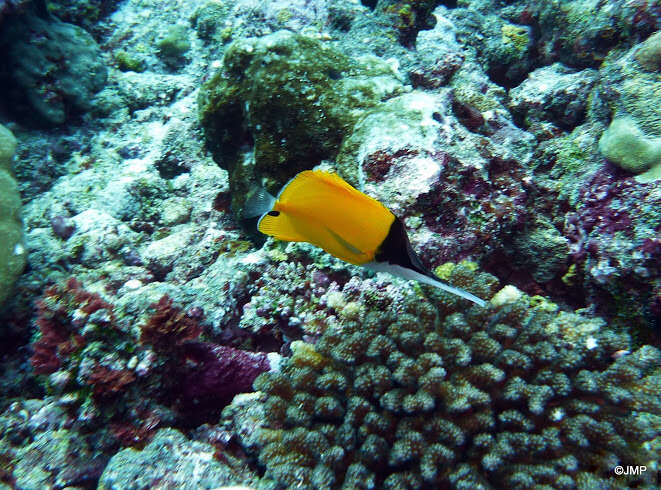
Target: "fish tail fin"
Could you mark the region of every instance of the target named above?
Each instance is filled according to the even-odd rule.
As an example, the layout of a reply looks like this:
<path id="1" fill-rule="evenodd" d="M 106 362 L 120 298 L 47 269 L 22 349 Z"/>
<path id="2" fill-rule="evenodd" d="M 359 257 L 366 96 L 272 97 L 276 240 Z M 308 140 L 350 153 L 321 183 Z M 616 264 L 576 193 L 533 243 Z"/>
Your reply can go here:
<path id="1" fill-rule="evenodd" d="M 420 279 L 420 281 L 425 283 L 436 287 L 445 291 L 456 295 L 473 302 L 481 307 L 485 307 L 488 303 L 486 301 L 460 288 L 449 285 L 442 281 L 433 274 L 433 278 L 430 272 L 430 275 L 426 275 L 424 279 Z"/>
<path id="2" fill-rule="evenodd" d="M 415 280 L 431 286 L 433 286 L 473 302 L 482 307 L 488 305 L 486 301 L 460 288 L 449 285 L 444 282 L 434 274 L 424 268 L 413 265 L 414 268 L 401 266 L 396 264 L 373 262 L 363 265 L 376 272 L 388 272 L 399 277 L 410 280 Z M 416 256 L 416 261 L 420 260 Z"/>
<path id="3" fill-rule="evenodd" d="M 243 219 L 255 218 L 253 217 L 261 216 L 271 210 L 277 199 L 264 189 L 260 187 L 255 187 L 251 192 L 251 193 L 244 205 L 242 215 Z"/>

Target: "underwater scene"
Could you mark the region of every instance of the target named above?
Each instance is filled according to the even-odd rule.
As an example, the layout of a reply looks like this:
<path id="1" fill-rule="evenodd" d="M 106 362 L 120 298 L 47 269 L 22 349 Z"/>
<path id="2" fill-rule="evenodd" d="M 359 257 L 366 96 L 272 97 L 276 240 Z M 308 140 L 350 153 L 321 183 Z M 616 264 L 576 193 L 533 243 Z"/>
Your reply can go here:
<path id="1" fill-rule="evenodd" d="M 649 0 L 0 0 L 0 490 L 89 489 L 324 489 L 593 490 L 661 488 L 661 2 Z"/>

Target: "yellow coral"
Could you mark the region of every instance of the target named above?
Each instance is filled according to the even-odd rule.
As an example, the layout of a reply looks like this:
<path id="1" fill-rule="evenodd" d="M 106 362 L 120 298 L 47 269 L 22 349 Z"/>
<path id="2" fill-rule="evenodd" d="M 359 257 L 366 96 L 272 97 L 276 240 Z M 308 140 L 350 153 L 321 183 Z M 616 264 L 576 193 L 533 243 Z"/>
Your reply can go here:
<path id="1" fill-rule="evenodd" d="M 291 343 L 292 357 L 292 363 L 298 367 L 312 367 L 316 369 L 322 368 L 323 366 L 327 364 L 327 359 L 316 351 L 313 345 L 300 341 L 295 341 Z"/>
<path id="2" fill-rule="evenodd" d="M 527 28 L 511 24 L 504 24 L 501 29 L 503 43 L 512 45 L 517 51 L 524 51 L 528 46 L 530 41 Z"/>

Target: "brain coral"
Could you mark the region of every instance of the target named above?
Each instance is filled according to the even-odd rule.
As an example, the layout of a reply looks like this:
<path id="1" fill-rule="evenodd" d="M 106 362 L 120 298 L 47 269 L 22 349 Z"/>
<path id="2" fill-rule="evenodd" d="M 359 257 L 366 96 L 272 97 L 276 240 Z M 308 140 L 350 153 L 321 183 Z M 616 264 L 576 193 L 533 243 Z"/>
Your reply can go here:
<path id="1" fill-rule="evenodd" d="M 614 466 L 645 464 L 652 457 L 644 452 L 645 443 L 661 433 L 659 392 L 661 353 L 649 345 L 622 356 L 630 347 L 628 337 L 610 332 L 602 321 L 560 311 L 556 306 L 537 297 L 531 298 L 508 286 L 495 295 L 489 308 L 460 307 L 463 303 L 441 298 L 438 311 L 416 293 L 400 298 L 377 288 L 361 293 L 371 310 L 362 321 L 347 320 L 324 334 L 315 345 L 293 342 L 292 355 L 277 372 L 260 375 L 254 387 L 267 393 L 266 406 L 267 425 L 259 432 L 263 445 L 258 458 L 274 488 L 533 488 L 612 488 Z M 495 281 L 483 275 L 473 282 L 495 286 Z M 650 482 L 622 479 L 614 484 L 631 485 Z M 465 274 L 467 269 L 456 266 L 454 276 Z"/>

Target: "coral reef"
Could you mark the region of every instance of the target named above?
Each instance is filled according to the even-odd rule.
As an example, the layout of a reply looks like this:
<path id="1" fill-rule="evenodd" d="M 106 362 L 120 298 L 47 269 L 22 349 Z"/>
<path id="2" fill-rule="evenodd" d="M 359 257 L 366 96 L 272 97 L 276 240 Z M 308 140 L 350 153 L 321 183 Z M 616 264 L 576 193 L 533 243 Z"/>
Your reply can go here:
<path id="1" fill-rule="evenodd" d="M 156 485 L 174 488 L 190 488 L 211 489 L 224 488 L 223 485 L 252 484 L 257 478 L 235 460 L 219 461 L 213 458 L 215 448 L 207 443 L 189 440 L 181 433 L 172 429 L 160 429 L 146 447 L 140 451 L 129 448 L 120 451 L 110 460 L 99 481 L 99 489 L 110 490 L 147 488 Z"/>
<path id="2" fill-rule="evenodd" d="M 328 488 L 420 488 L 424 487 L 485 488 L 503 485 L 513 489 L 540 485 L 563 487 L 608 485 L 615 464 L 630 465 L 650 463 L 653 455 L 645 451 L 643 443 L 659 436 L 658 424 L 661 352 L 649 346 L 619 357 L 618 353 L 631 348 L 628 337 L 610 332 L 605 325 L 577 314 L 559 312 L 553 303 L 529 297 L 509 285 L 493 295 L 490 308 L 460 308 L 457 302 L 442 300 L 438 311 L 420 297 L 395 297 L 378 289 L 364 291 L 373 308 L 362 320 L 345 321 L 324 333 L 315 345 L 292 343 L 292 355 L 278 372 L 261 375 L 254 386 L 268 394 L 264 411 L 268 424 L 259 431 L 262 444 L 258 460 L 277 487 Z M 493 291 L 497 284 L 491 277 L 470 274 L 463 264 L 450 269 L 449 280 L 456 283 L 462 276 Z M 653 475 L 632 477 L 629 484 L 650 484 Z"/>
<path id="3" fill-rule="evenodd" d="M 656 314 L 653 309 L 660 286 L 659 282 L 660 272 L 656 257 L 655 239 L 659 231 L 661 198 L 655 188 L 655 183 L 640 184 L 631 178 L 625 178 L 608 167 L 598 172 L 580 191 L 580 201 L 575 212 L 567 214 L 564 232 L 569 239 L 572 258 L 582 276 L 584 291 L 601 312 L 619 326 L 625 326 L 644 338 L 654 335 L 654 319 Z"/>
<path id="4" fill-rule="evenodd" d="M 106 344 L 105 348 L 112 348 L 113 340 L 114 316 L 112 312 L 112 306 L 95 293 L 90 293 L 82 288 L 81 283 L 71 278 L 62 289 L 53 286 L 46 290 L 44 297 L 37 305 L 38 314 L 36 322 L 39 327 L 41 335 L 33 345 L 34 353 L 30 360 L 36 372 L 40 374 L 52 374 L 70 361 L 73 355 L 78 353 L 92 342 L 100 337 L 104 339 L 101 345 Z M 72 368 L 66 365 L 67 370 Z M 74 373 L 78 370 L 74 368 Z"/>
<path id="5" fill-rule="evenodd" d="M 193 420 L 203 420 L 216 414 L 239 392 L 248 391 L 257 375 L 269 369 L 270 364 L 266 354 L 248 352 L 207 342 L 196 341 L 202 332 L 200 312 L 180 310 L 166 295 L 151 305 L 152 313 L 141 327 L 140 340 L 143 345 L 136 346 L 135 339 L 120 328 L 112 306 L 98 294 L 85 291 L 81 283 L 72 278 L 63 287 L 51 286 L 38 304 L 38 324 L 41 334 L 33 344 L 32 365 L 36 373 L 46 375 L 45 386 L 50 392 L 64 396 L 73 395 L 79 418 L 99 419 L 111 422 L 116 439 L 123 444 L 132 445 L 145 442 L 163 418 L 173 424 L 190 425 Z M 142 407 L 138 410 L 121 410 L 120 406 Z M 180 414 L 163 414 L 171 408 Z M 150 413 L 146 421 L 142 420 L 144 413 Z M 84 415 L 85 410 L 92 412 Z"/>
<path id="6" fill-rule="evenodd" d="M 28 7 L 32 0 L 5 0 L 0 3 L 0 23 L 4 20 L 5 16 L 9 16 L 14 13 L 23 11 Z"/>
<path id="7" fill-rule="evenodd" d="M 169 353 L 182 343 L 191 340 L 197 339 L 202 332 L 202 328 L 198 320 L 194 315 L 185 313 L 181 309 L 173 306 L 173 300 L 166 295 L 160 298 L 159 303 L 153 303 L 150 307 L 156 311 L 141 328 L 141 332 L 140 339 L 141 343 L 150 345 L 157 352 Z"/>
<path id="8" fill-rule="evenodd" d="M 185 367 L 180 369 L 181 381 L 176 391 L 181 408 L 190 413 L 194 413 L 196 418 L 201 419 L 207 417 L 211 419 L 224 407 L 231 402 L 234 396 L 239 393 L 251 391 L 253 382 L 258 375 L 270 369 L 270 363 L 266 354 L 249 352 L 225 346 L 209 343 L 197 342 L 185 344 L 179 362 L 185 363 Z"/>
<path id="9" fill-rule="evenodd" d="M 195 29 L 199 38 L 205 43 L 218 42 L 223 40 L 223 36 L 229 35 L 229 32 L 223 32 L 224 23 L 229 14 L 230 6 L 226 3 L 215 2 L 211 1 L 204 4 L 197 9 L 191 18 L 191 24 Z"/>
<path id="10" fill-rule="evenodd" d="M 65 22 L 78 25 L 82 27 L 86 30 L 95 34 L 101 20 L 111 14 L 117 7 L 119 0 L 48 0 L 46 5 L 50 13 Z"/>
<path id="11" fill-rule="evenodd" d="M 635 53 L 635 58 L 641 65 L 645 69 L 649 71 L 657 71 L 661 70 L 661 33 L 657 32 L 651 36 L 643 43 L 639 46 Z"/>
<path id="12" fill-rule="evenodd" d="M 595 70 L 588 69 L 575 72 L 560 64 L 556 63 L 548 67 L 540 68 L 530 73 L 525 81 L 510 91 L 510 107 L 515 117 L 534 132 L 536 126 L 549 122 L 557 127 L 565 130 L 573 128 L 582 123 L 586 114 L 587 98 L 596 82 L 597 74 Z M 544 127 L 543 131 L 551 131 L 549 127 Z"/>
<path id="13" fill-rule="evenodd" d="M 661 137 L 650 138 L 643 134 L 631 118 L 614 119 L 599 141 L 599 148 L 605 158 L 626 170 L 641 175 L 636 177 L 637 181 L 645 183 L 661 179 Z"/>
<path id="14" fill-rule="evenodd" d="M 0 309 L 0 488 L 123 488 L 246 485 L 252 488 L 657 488 L 660 448 L 661 200 L 656 147 L 661 134 L 659 59 L 661 9 L 655 0 L 449 0 L 189 0 L 0 0 L 0 296 L 8 296 Z M 308 244 L 257 239 L 253 224 L 236 219 L 253 184 L 275 192 L 298 171 L 314 167 L 335 171 L 401 217 L 420 260 L 444 280 L 491 301 L 485 310 L 426 286 L 351 266 Z M 648 466 L 641 475 L 613 475 L 616 464 Z M 18 260 L 6 281 L 5 253 Z"/>
<path id="15" fill-rule="evenodd" d="M 433 89 L 447 85 L 453 75 L 462 65 L 466 57 L 465 49 L 457 42 L 455 25 L 440 15 L 436 15 L 437 22 L 433 29 L 420 31 L 417 36 L 415 48 L 419 62 L 415 63 L 408 71 L 409 78 L 414 87 L 422 87 Z"/>
<path id="16" fill-rule="evenodd" d="M 268 36 L 238 40 L 227 48 L 222 69 L 201 87 L 198 101 L 200 122 L 204 128 L 207 142 L 217 162 L 228 169 L 234 208 L 239 211 L 245 194 L 253 180 L 267 179 L 267 187 L 276 192 L 294 174 L 336 154 L 343 138 L 363 112 L 402 90 L 401 83 L 387 64 L 377 59 L 352 59 L 317 39 L 280 30 Z M 254 162 L 247 166 L 241 148 L 254 141 Z"/>
<path id="17" fill-rule="evenodd" d="M 99 47 L 91 36 L 80 27 L 62 22 L 44 12 L 43 2 L 34 2 L 38 7 L 31 11 L 13 18 L 12 22 L 3 27 L 0 45 L 3 51 L 3 81 L 9 88 L 7 96 L 15 101 L 12 105 L 18 117 L 33 125 L 42 126 L 60 125 L 77 113 L 88 111 L 92 107 L 91 97 L 103 87 L 107 77 L 106 67 L 100 60 Z"/>
<path id="18" fill-rule="evenodd" d="M 486 15 L 476 9 L 458 8 L 450 11 L 448 17 L 457 25 L 457 36 L 462 42 L 471 47 L 477 60 L 485 66 L 485 70 L 491 80 L 500 85 L 511 87 L 521 83 L 534 64 L 533 53 L 533 39 L 532 30 L 529 26 L 508 22 L 498 15 Z"/>
<path id="19" fill-rule="evenodd" d="M 15 401 L 3 408 L 3 413 L 0 417 L 0 441 L 2 445 L 0 452 L 0 482 L 4 488 L 88 487 L 98 480 L 108 459 L 95 451 L 87 438 L 79 431 L 72 427 L 71 419 L 67 413 L 67 404 L 51 400 L 30 399 Z"/>
<path id="20" fill-rule="evenodd" d="M 645 0 L 634 2 L 618 0 L 609 2 L 609 9 L 599 8 L 599 4 L 590 0 L 584 0 L 569 2 L 555 0 L 550 2 L 521 2 L 516 13 L 526 23 L 534 26 L 541 32 L 537 43 L 542 65 L 558 60 L 575 68 L 598 67 L 611 49 L 620 44 L 643 38 L 660 28 L 660 7 L 656 2 Z"/>
<path id="21" fill-rule="evenodd" d="M 433 0 L 406 0 L 402 1 L 389 1 L 379 2 L 378 6 L 386 15 L 392 19 L 393 25 L 397 32 L 400 43 L 406 46 L 411 46 L 415 44 L 416 37 L 421 30 L 427 30 L 433 28 L 435 24 L 435 19 L 431 12 L 435 7 L 437 2 Z"/>
<path id="22" fill-rule="evenodd" d="M 190 43 L 188 40 L 188 30 L 182 25 L 169 26 L 164 36 L 157 43 L 159 57 L 170 67 L 176 67 L 184 62 L 184 56 L 190 48 Z"/>

